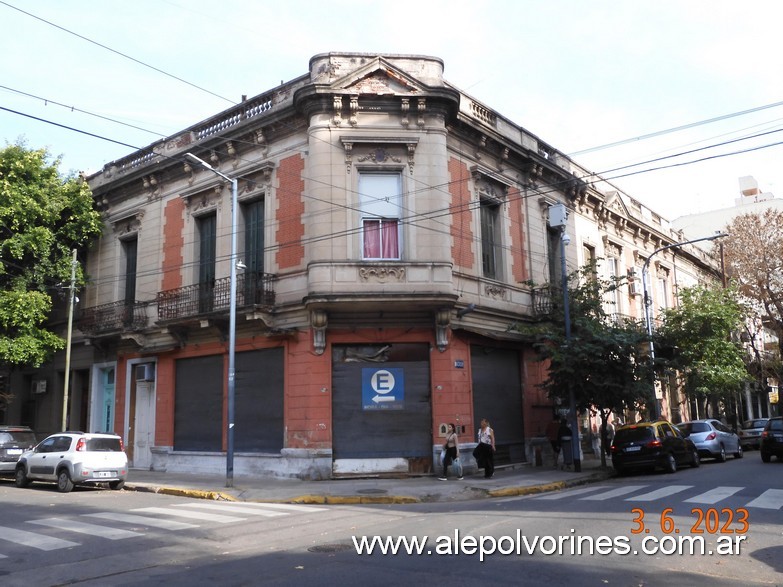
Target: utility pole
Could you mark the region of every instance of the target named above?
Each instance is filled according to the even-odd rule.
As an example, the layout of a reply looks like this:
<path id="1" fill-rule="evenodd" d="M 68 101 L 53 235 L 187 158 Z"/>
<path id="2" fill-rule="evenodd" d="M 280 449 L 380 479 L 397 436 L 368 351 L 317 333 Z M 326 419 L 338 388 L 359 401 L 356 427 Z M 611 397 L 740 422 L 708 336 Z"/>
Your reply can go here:
<path id="1" fill-rule="evenodd" d="M 67 430 L 68 403 L 69 397 L 70 373 L 71 349 L 73 314 L 75 295 L 75 284 L 77 260 L 77 251 L 75 248 L 72 252 L 71 277 L 69 288 L 68 320 L 67 329 L 66 355 L 63 398 L 62 419 L 62 431 Z"/>

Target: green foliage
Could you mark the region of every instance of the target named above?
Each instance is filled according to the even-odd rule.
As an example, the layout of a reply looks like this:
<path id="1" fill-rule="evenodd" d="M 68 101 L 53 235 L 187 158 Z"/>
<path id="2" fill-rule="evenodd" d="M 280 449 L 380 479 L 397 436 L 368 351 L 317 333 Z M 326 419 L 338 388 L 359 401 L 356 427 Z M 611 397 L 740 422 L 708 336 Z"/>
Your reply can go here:
<path id="1" fill-rule="evenodd" d="M 63 348 L 64 341 L 44 326 L 52 308 L 51 294 L 57 291 L 56 284 L 70 282 L 72 250 L 85 248 L 101 231 L 102 223 L 99 213 L 93 209 L 92 195 L 86 183 L 75 177 L 61 177 L 57 168 L 59 161 L 50 164 L 47 150 L 29 150 L 20 142 L 0 150 L 0 361 L 17 365 L 40 365 L 57 349 Z M 77 271 L 77 282 L 81 282 L 81 272 Z"/>
<path id="2" fill-rule="evenodd" d="M 647 336 L 642 326 L 634 321 L 607 314 L 605 307 L 608 294 L 621 286 L 625 279 L 603 280 L 596 275 L 595 266 L 591 264 L 568 276 L 568 299 L 570 336 L 566 336 L 565 303 L 562 288 L 552 288 L 552 311 L 549 320 L 533 327 L 517 327 L 532 336 L 538 357 L 549 362 L 548 378 L 543 384 L 551 398 L 559 398 L 566 406 L 572 389 L 578 408 L 596 408 L 606 415 L 646 403 L 651 398 L 652 388 L 647 363 L 641 353 L 646 346 Z"/>
<path id="3" fill-rule="evenodd" d="M 747 311 L 739 301 L 735 290 L 716 287 L 695 286 L 681 290 L 678 307 L 665 310 L 663 314 L 663 326 L 658 330 L 656 347 L 661 349 L 661 358 L 656 357 L 657 369 L 676 369 L 684 375 L 686 395 L 704 395 L 716 398 L 724 397 L 736 390 L 748 377 L 741 347 L 732 340 L 732 334 L 740 330 Z"/>

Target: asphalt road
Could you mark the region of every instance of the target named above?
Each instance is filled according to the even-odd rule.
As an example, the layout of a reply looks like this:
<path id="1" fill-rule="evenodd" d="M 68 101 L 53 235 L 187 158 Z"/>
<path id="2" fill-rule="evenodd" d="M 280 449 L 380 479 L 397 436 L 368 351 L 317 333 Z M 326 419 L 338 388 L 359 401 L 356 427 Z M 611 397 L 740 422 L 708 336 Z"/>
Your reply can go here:
<path id="1" fill-rule="evenodd" d="M 783 583 L 783 463 L 762 464 L 756 451 L 722 464 L 706 462 L 698 469 L 685 469 L 673 474 L 636 475 L 550 494 L 466 502 L 377 506 L 281 506 L 206 501 L 154 494 L 82 489 L 63 495 L 44 485 L 22 490 L 0 481 L 0 583 L 4 586 L 97 585 L 384 585 L 448 583 L 452 585 L 564 585 L 683 586 L 774 585 Z M 648 548 L 674 549 L 680 537 L 702 537 L 708 554 L 648 554 L 641 551 L 645 538 Z M 354 542 L 375 537 L 399 546 L 398 554 L 382 554 L 376 541 L 373 554 L 358 554 Z M 405 554 L 402 538 L 420 540 L 420 554 Z M 718 555 L 719 545 L 735 547 L 738 553 Z"/>

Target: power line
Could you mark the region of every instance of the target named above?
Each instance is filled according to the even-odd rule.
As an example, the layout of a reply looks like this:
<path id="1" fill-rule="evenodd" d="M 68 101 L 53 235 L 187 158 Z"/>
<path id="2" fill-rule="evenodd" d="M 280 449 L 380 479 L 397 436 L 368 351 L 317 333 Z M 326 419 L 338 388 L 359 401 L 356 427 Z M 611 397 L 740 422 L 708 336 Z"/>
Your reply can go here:
<path id="1" fill-rule="evenodd" d="M 783 101 L 774 103 L 742 111 L 732 113 L 667 129 L 654 132 L 643 135 L 589 148 L 574 152 L 568 155 L 571 157 L 585 154 L 651 138 L 691 128 L 740 116 L 783 105 Z"/>
<path id="2" fill-rule="evenodd" d="M 74 106 L 71 106 L 57 102 L 51 99 L 38 96 L 19 90 L 5 86 L 0 85 L 0 89 L 2 89 L 25 96 L 37 99 L 44 102 L 45 105 L 52 104 L 63 107 L 70 110 L 72 112 L 77 112 L 104 120 L 138 130 L 164 138 L 166 135 L 127 123 L 98 114 L 80 109 Z"/>
<path id="3" fill-rule="evenodd" d="M 0 4 L 4 5 L 26 15 L 74 36 L 143 66 L 209 94 L 222 100 L 224 100 L 232 104 L 237 104 L 237 102 L 213 92 L 172 74 L 121 52 L 77 33 L 63 27 L 52 22 L 16 7 L 2 0 L 0 0 Z"/>

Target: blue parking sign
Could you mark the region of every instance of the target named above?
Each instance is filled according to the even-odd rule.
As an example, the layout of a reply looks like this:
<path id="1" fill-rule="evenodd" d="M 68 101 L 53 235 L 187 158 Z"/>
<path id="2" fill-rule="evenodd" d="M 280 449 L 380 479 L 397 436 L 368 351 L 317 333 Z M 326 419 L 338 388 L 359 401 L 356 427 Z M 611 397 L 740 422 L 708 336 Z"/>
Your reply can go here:
<path id="1" fill-rule="evenodd" d="M 362 368 L 362 400 L 363 410 L 404 410 L 404 368 Z"/>

